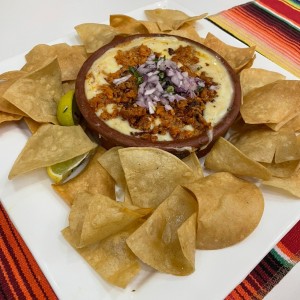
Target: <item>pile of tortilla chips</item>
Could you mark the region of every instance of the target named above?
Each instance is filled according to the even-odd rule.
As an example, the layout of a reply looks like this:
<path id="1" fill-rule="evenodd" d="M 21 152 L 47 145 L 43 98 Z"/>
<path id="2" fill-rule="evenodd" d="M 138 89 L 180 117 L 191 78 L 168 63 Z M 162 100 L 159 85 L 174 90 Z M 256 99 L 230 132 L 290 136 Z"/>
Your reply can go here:
<path id="1" fill-rule="evenodd" d="M 158 271 L 176 275 L 188 275 L 195 270 L 195 249 L 219 249 L 233 245 L 243 240 L 252 233 L 259 223 L 264 209 L 264 198 L 258 186 L 262 184 L 282 189 L 300 198 L 300 140 L 298 134 L 300 130 L 300 80 L 286 80 L 283 75 L 266 70 L 251 68 L 255 57 L 255 47 L 238 48 L 224 43 L 210 33 L 205 37 L 200 36 L 196 28 L 196 21 L 204 18 L 206 14 L 191 17 L 180 11 L 167 9 L 145 10 L 147 21 L 135 19 L 125 15 L 110 15 L 110 25 L 90 23 L 81 24 L 75 27 L 83 45 L 71 46 L 66 44 L 46 45 L 36 45 L 26 56 L 26 64 L 19 70 L 6 72 L 0 75 L 0 123 L 24 120 L 32 134 L 10 171 L 9 179 L 37 169 L 51 166 L 89 152 L 93 153 L 86 167 L 75 177 L 61 184 L 52 184 L 54 190 L 70 205 L 69 226 L 63 230 L 64 237 L 93 268 L 107 281 L 124 289 L 139 272 L 143 262 Z M 117 36 L 137 34 L 160 33 L 182 36 L 202 43 L 220 54 L 240 76 L 243 98 L 240 115 L 231 129 L 229 139 L 219 138 L 205 158 L 204 167 L 215 172 L 205 176 L 195 152 L 181 160 L 173 155 L 155 148 L 126 148 L 116 147 L 106 151 L 91 140 L 81 126 L 59 126 L 56 117 L 57 103 L 63 94 L 74 87 L 76 76 L 86 58 L 100 47 L 110 42 Z"/>
<path id="2" fill-rule="evenodd" d="M 299 134 L 300 128 L 300 80 L 285 80 L 281 74 L 265 70 L 252 68 L 243 70 L 240 75 L 243 94 L 243 102 L 240 110 L 241 116 L 233 127 L 229 141 L 222 138 L 219 139 L 205 159 L 205 166 L 210 169 L 218 171 L 227 171 L 237 175 L 253 177 L 258 178 L 263 180 L 262 184 L 275 187 L 285 191 L 299 198 L 300 194 L 300 138 Z"/>
<path id="3" fill-rule="evenodd" d="M 195 249 L 219 249 L 233 245 L 245 239 L 257 226 L 262 216 L 264 208 L 264 199 L 258 187 L 254 184 L 238 178 L 227 172 L 220 172 L 204 177 L 199 162 L 193 153 L 183 161 L 172 154 L 156 148 L 124 148 L 116 147 L 106 151 L 100 150 L 90 162 L 87 168 L 102 173 L 102 182 L 97 182 L 103 187 L 98 189 L 89 189 L 90 179 L 84 172 L 67 182 L 53 187 L 71 207 L 69 218 L 69 226 L 63 230 L 63 235 L 85 260 L 108 282 L 123 288 L 139 273 L 142 262 L 161 272 L 176 275 L 188 275 L 195 270 Z M 110 184 L 112 178 L 123 193 L 109 196 L 102 183 Z"/>

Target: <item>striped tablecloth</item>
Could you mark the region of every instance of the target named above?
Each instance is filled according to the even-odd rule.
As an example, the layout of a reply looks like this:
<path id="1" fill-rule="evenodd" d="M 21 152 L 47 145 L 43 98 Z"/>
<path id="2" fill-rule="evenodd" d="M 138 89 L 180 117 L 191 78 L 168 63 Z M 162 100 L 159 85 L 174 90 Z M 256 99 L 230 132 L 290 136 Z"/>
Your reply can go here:
<path id="1" fill-rule="evenodd" d="M 256 45 L 256 50 L 260 53 L 276 63 L 296 76 L 300 77 L 300 0 L 258 0 L 249 2 L 245 4 L 237 6 L 217 14 L 208 17 L 209 20 L 226 31 L 245 43 L 250 46 Z"/>
<path id="2" fill-rule="evenodd" d="M 47 299 L 47 300 L 58 299 L 54 292 L 25 243 L 11 221 L 3 206 L 0 201 L 0 299 L 3 300 L 24 300 L 32 300 L 36 299 L 40 300 Z"/>
<path id="3" fill-rule="evenodd" d="M 13 224 L 1 203 L 0 204 L 0 299 L 15 300 L 29 299 L 48 300 L 58 299 L 43 273 Z M 252 271 L 226 298 L 226 300 L 249 299 L 262 299 L 295 265 L 300 259 L 300 220 L 286 235 L 265 257 Z"/>

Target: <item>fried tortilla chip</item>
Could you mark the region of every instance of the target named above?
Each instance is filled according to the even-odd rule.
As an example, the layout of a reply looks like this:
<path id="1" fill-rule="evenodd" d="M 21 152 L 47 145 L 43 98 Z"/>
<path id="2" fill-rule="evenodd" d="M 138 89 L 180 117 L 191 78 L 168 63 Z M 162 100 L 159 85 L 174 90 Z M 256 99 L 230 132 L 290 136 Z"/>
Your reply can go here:
<path id="1" fill-rule="evenodd" d="M 38 129 L 28 140 L 25 146 L 17 158 L 9 174 L 9 179 L 36 169 L 53 165 L 57 163 L 65 161 L 88 152 L 97 147 L 97 145 L 91 141 L 80 126 L 64 126 L 45 124 Z"/>
<path id="2" fill-rule="evenodd" d="M 196 178 L 200 178 L 204 177 L 203 171 L 201 166 L 200 161 L 195 152 L 193 152 L 189 154 L 189 155 L 182 159 L 182 161 L 194 171 L 195 177 Z"/>
<path id="3" fill-rule="evenodd" d="M 0 81 L 3 80 L 5 81 L 10 80 L 17 79 L 27 74 L 27 72 L 19 70 L 15 70 L 11 71 L 8 71 L 4 73 L 0 74 Z"/>
<path id="4" fill-rule="evenodd" d="M 245 122 L 250 124 L 279 123 L 283 122 L 282 125 L 296 116 L 300 110 L 300 95 L 298 91 L 300 90 L 300 81 L 296 80 L 279 80 L 255 89 L 248 93 L 244 98 L 240 110 L 242 116 Z"/>
<path id="5" fill-rule="evenodd" d="M 220 137 L 214 145 L 210 152 L 208 154 L 205 159 L 205 167 L 212 170 L 217 171 L 224 171 L 229 172 L 236 175 L 253 177 L 262 179 L 267 180 L 271 178 L 271 174 L 269 170 L 259 163 L 251 159 L 244 154 L 237 148 L 232 144 L 225 139 Z"/>
<path id="6" fill-rule="evenodd" d="M 93 195 L 86 192 L 81 192 L 76 197 L 71 209 L 69 217 L 69 226 L 72 232 L 77 238 L 76 247 L 81 248 L 98 242 L 121 231 L 130 225 L 136 222 L 136 220 L 143 218 L 146 214 L 151 212 L 151 209 L 141 211 L 138 207 L 129 206 L 126 204 L 119 202 L 100 194 Z"/>
<path id="7" fill-rule="evenodd" d="M 117 185 L 117 190 L 118 192 L 116 196 L 117 196 L 118 200 L 123 201 L 127 203 L 132 203 L 130 195 L 128 189 L 126 181 L 125 176 L 121 163 L 118 151 L 120 149 L 122 149 L 122 147 L 114 147 L 106 151 L 100 158 L 99 156 L 98 161 L 102 166 L 110 175 L 115 181 Z"/>
<path id="8" fill-rule="evenodd" d="M 274 158 L 274 162 L 278 163 L 291 160 L 299 160 L 299 151 L 298 142 L 295 133 L 291 131 L 282 131 L 276 132 L 264 127 L 265 128 L 260 128 L 246 131 L 240 134 L 235 135 L 232 143 L 242 152 L 250 158 L 254 160 L 259 162 L 272 163 Z"/>
<path id="9" fill-rule="evenodd" d="M 80 69 L 87 57 L 82 54 L 83 53 L 81 49 L 77 47 L 71 46 L 65 43 L 61 43 L 49 46 L 51 45 L 40 44 L 36 46 L 25 56 L 27 63 L 23 66 L 22 70 L 28 72 L 32 72 L 40 68 L 47 61 L 52 59 L 57 58 L 61 72 L 62 81 L 75 80 Z"/>
<path id="10" fill-rule="evenodd" d="M 277 123 L 273 124 L 272 123 L 266 124 L 267 126 L 276 131 L 280 130 L 281 129 L 286 130 L 284 129 L 291 130 L 296 132 L 300 132 L 300 113 L 296 113 L 298 114 L 289 121 L 287 123 L 286 120 L 283 120 L 283 122 L 276 124 Z"/>
<path id="11" fill-rule="evenodd" d="M 192 27 L 191 24 L 192 26 L 195 22 L 196 21 L 203 19 L 209 14 L 205 13 L 200 15 L 191 17 L 187 17 L 183 19 L 174 20 L 173 27 L 175 30 L 180 29 L 185 25 L 189 25 L 187 26 Z"/>
<path id="12" fill-rule="evenodd" d="M 26 117 L 24 117 L 24 120 L 29 129 L 32 134 L 36 132 L 37 130 L 42 124 L 35 121 L 30 118 Z"/>
<path id="13" fill-rule="evenodd" d="M 161 33 L 161 31 L 157 23 L 152 21 L 140 21 L 144 26 L 147 30 L 147 32 L 152 34 L 153 33 Z"/>
<path id="14" fill-rule="evenodd" d="M 257 128 L 245 131 L 240 134 L 238 132 L 234 137 L 234 139 L 230 138 L 230 141 L 242 152 L 247 156 L 252 159 L 256 161 L 261 162 L 271 163 L 273 160 L 275 154 L 277 141 L 277 134 L 271 130 L 266 128 Z"/>
<path id="15" fill-rule="evenodd" d="M 264 206 L 264 201 L 262 193 L 256 185 L 238 178 L 227 172 L 215 173 L 193 183 L 185 185 L 188 189 L 194 193 L 198 201 L 197 234 L 196 245 L 198 249 L 218 249 L 227 247 L 235 244 L 243 240 L 252 233 L 259 223 L 263 214 Z"/>
<path id="16" fill-rule="evenodd" d="M 128 284 L 140 271 L 140 265 L 138 260 L 126 244 L 126 240 L 130 235 L 140 224 L 139 222 L 131 227 L 123 230 L 115 235 L 111 236 L 100 242 L 80 249 L 76 248 L 74 237 L 69 227 L 65 228 L 62 232 L 64 237 L 73 247 L 87 262 L 101 277 L 109 283 L 125 289 Z"/>
<path id="17" fill-rule="evenodd" d="M 165 151 L 155 148 L 132 147 L 118 150 L 121 162 L 125 175 L 127 185 L 133 204 L 142 207 L 156 207 L 170 195 L 177 185 L 185 184 L 194 180 L 194 175 L 193 170 L 189 167 L 177 157 Z"/>
<path id="18" fill-rule="evenodd" d="M 99 49 L 101 47 L 107 44 L 113 40 L 115 36 L 120 33 L 117 30 L 111 26 L 103 24 L 91 23 L 85 23 L 75 26 L 75 29 L 84 45 L 87 52 L 88 53 L 92 53 Z"/>
<path id="19" fill-rule="evenodd" d="M 299 167 L 299 160 L 290 160 L 292 161 L 287 161 L 280 163 L 262 163 L 263 167 L 264 166 L 271 172 L 272 176 L 276 177 L 285 178 L 290 177 Z"/>
<path id="20" fill-rule="evenodd" d="M 216 37 L 212 33 L 208 33 L 203 43 L 205 45 L 213 50 L 223 57 L 236 72 L 240 72 L 244 68 L 251 62 L 251 65 L 255 54 L 255 46 L 244 48 L 240 48 L 229 45 L 223 42 Z"/>
<path id="21" fill-rule="evenodd" d="M 273 177 L 269 180 L 267 181 L 263 181 L 264 186 L 265 185 L 270 186 L 286 191 L 291 194 L 297 197 L 298 198 L 300 198 L 300 169 L 297 170 L 297 171 L 293 173 L 290 177 L 286 178 L 281 178 Z"/>
<path id="22" fill-rule="evenodd" d="M 143 225 L 142 225 L 126 240 L 129 247 L 138 258 L 155 269 L 161 272 L 177 275 L 188 275 L 194 271 L 195 248 L 196 226 L 196 219 L 197 203 L 191 193 L 179 186 L 178 186 L 168 198 L 158 206 L 158 207 Z"/>
<path id="23" fill-rule="evenodd" d="M 3 97 L 12 104 L 22 111 L 28 116 L 37 122 L 46 123 L 48 122 L 57 124 L 56 112 L 57 108 L 57 104 L 62 95 L 61 72 L 56 58 L 41 68 L 20 78 L 16 81 L 4 92 Z"/>
<path id="24" fill-rule="evenodd" d="M 119 156 L 118 150 L 123 148 L 121 147 L 114 147 L 110 149 L 109 149 L 98 158 L 98 162 L 102 165 L 115 181 L 115 182 L 123 188 L 127 187 L 126 186 L 126 181 L 124 172 L 121 163 Z"/>
<path id="25" fill-rule="evenodd" d="M 82 50 L 81 49 L 77 47 L 71 46 L 65 43 L 59 43 L 61 44 L 56 44 L 51 47 L 55 47 L 54 48 L 58 58 L 58 62 L 61 69 L 62 75 L 62 81 L 65 81 L 76 80 L 79 71 L 85 61 L 87 57 L 82 54 Z"/>
<path id="26" fill-rule="evenodd" d="M 35 46 L 25 55 L 26 63 L 22 68 L 22 71 L 29 73 L 38 69 L 43 65 L 44 65 L 46 61 L 51 60 L 52 60 L 57 57 L 56 51 L 55 51 L 54 47 L 51 46 L 46 44 L 39 44 Z"/>
<path id="27" fill-rule="evenodd" d="M 243 69 L 240 74 L 240 80 L 242 91 L 244 96 L 251 91 L 255 89 L 278 80 L 284 80 L 285 76 L 279 73 L 263 69 L 253 68 L 246 68 L 248 69 Z"/>
<path id="28" fill-rule="evenodd" d="M 52 184 L 53 189 L 59 194 L 68 205 L 72 205 L 77 195 L 82 192 L 88 192 L 93 195 L 97 195 L 101 194 L 110 198 L 115 199 L 115 182 L 105 169 L 98 163 L 98 159 L 105 153 L 105 149 L 101 147 L 97 147 L 97 151 L 90 160 L 84 170 L 80 172 L 77 176 L 62 184 Z"/>
<path id="29" fill-rule="evenodd" d="M 18 78 L 16 79 L 12 79 L 4 81 L 0 81 L 0 111 L 6 113 L 23 116 L 27 115 L 19 109 L 4 98 L 3 99 L 3 95 L 7 90 Z"/>
<path id="30" fill-rule="evenodd" d="M 190 39 L 203 44 L 204 40 L 202 37 L 201 38 L 195 28 L 191 26 L 187 26 L 186 24 L 179 29 L 170 31 L 165 34 L 168 34 L 175 35 Z"/>
<path id="31" fill-rule="evenodd" d="M 158 25 L 161 31 L 167 31 L 176 30 L 178 29 L 185 24 L 189 23 L 190 27 L 192 25 L 191 24 L 198 20 L 205 18 L 207 14 L 206 13 L 198 16 L 195 16 L 191 17 L 184 13 L 184 12 L 177 10 L 169 9 L 165 9 L 157 8 L 159 9 L 149 10 L 145 10 L 145 13 L 147 17 L 150 21 L 157 22 Z"/>
<path id="32" fill-rule="evenodd" d="M 274 158 L 275 163 L 280 163 L 288 161 L 296 160 L 300 160 L 300 142 L 297 138 L 297 137 L 293 131 L 285 130 L 283 130 L 278 132 L 278 142 L 275 155 L 275 160 Z"/>
<path id="33" fill-rule="evenodd" d="M 4 122 L 17 121 L 21 119 L 22 117 L 23 116 L 10 114 L 9 113 L 5 113 L 0 111 L 0 124 Z"/>
<path id="34" fill-rule="evenodd" d="M 110 26 L 114 28 L 120 33 L 128 35 L 135 34 L 144 34 L 148 33 L 148 29 L 144 26 L 144 22 L 135 19 L 126 15 L 123 15 L 119 14 L 117 15 L 110 15 Z"/>
<path id="35" fill-rule="evenodd" d="M 75 81 L 67 81 L 63 83 L 62 86 L 63 90 L 63 94 L 65 94 L 69 91 L 71 90 L 75 90 Z"/>

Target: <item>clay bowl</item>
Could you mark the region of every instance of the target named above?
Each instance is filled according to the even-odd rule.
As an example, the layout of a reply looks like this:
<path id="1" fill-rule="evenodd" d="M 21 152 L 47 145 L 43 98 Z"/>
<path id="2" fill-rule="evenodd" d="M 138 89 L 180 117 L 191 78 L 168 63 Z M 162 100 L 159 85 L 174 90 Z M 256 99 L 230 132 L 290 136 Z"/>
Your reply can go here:
<path id="1" fill-rule="evenodd" d="M 130 147 L 154 147 L 162 149 L 172 153 L 180 157 L 184 157 L 192 151 L 195 151 L 199 157 L 204 155 L 212 146 L 218 137 L 225 135 L 229 128 L 236 118 L 239 112 L 241 101 L 241 89 L 238 77 L 226 61 L 214 51 L 201 44 L 182 37 L 172 36 L 171 37 L 176 39 L 180 42 L 187 42 L 189 45 L 197 47 L 211 54 L 224 68 L 232 89 L 230 100 L 226 112 L 218 122 L 213 125 L 213 129 L 209 135 L 206 133 L 190 138 L 167 141 L 152 141 L 141 139 L 135 136 L 124 134 L 117 130 L 112 128 L 97 116 L 94 110 L 90 105 L 86 95 L 85 86 L 87 75 L 93 64 L 98 59 L 109 50 L 116 47 L 121 44 L 126 43 L 132 43 L 135 39 L 144 38 L 162 38 L 169 37 L 171 35 L 155 34 L 150 34 L 146 35 L 134 35 L 126 37 L 117 38 L 108 44 L 102 47 L 90 56 L 83 65 L 78 75 L 75 88 L 75 95 L 78 107 L 88 127 L 98 141 L 104 148 L 108 149 L 115 146 Z"/>

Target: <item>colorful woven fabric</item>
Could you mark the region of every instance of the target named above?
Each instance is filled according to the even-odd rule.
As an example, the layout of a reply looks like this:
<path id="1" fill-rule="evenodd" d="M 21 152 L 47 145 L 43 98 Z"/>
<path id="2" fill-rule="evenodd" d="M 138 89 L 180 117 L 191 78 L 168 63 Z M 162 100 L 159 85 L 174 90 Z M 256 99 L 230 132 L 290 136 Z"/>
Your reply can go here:
<path id="1" fill-rule="evenodd" d="M 300 220 L 290 231 L 264 258 L 251 272 L 226 298 L 226 300 L 246 300 L 263 299 L 273 288 L 300 260 Z"/>
<path id="2" fill-rule="evenodd" d="M 35 299 L 41 300 L 45 299 L 50 300 L 58 299 L 50 285 L 18 232 L 10 220 L 1 203 L 0 204 L 0 299 L 34 300 Z"/>
<path id="3" fill-rule="evenodd" d="M 241 5 L 208 17 L 209 20 L 234 36 L 248 45 L 251 46 L 255 45 L 258 52 L 300 78 L 300 5 L 299 1 L 293 0 L 257 0 Z"/>

